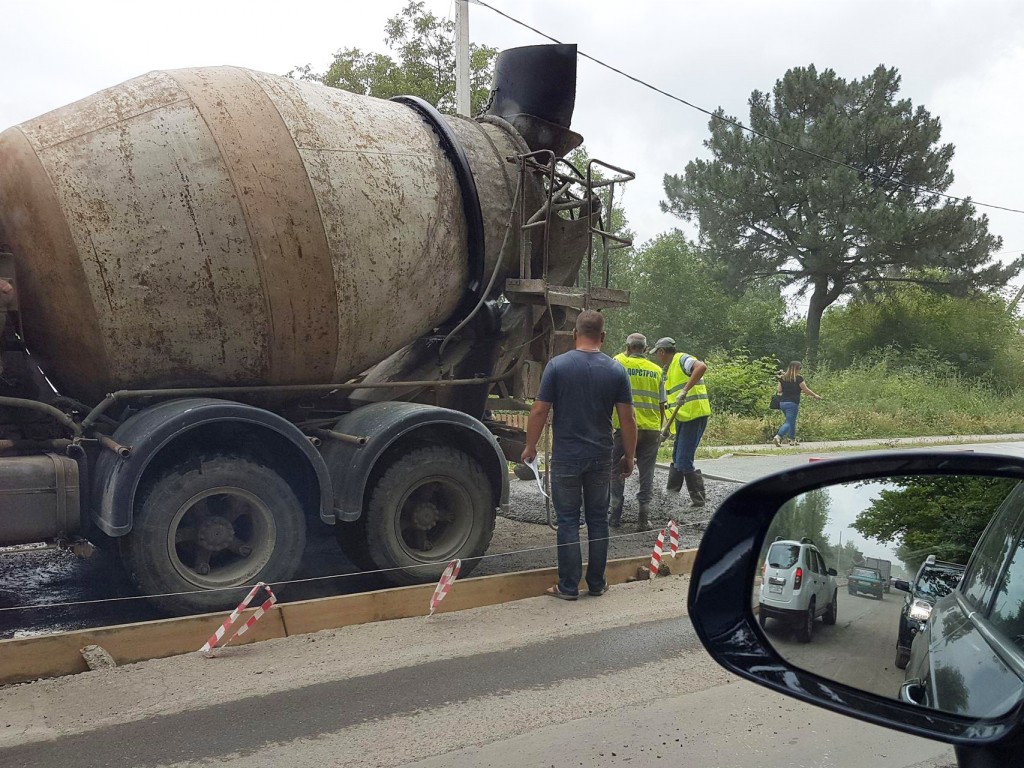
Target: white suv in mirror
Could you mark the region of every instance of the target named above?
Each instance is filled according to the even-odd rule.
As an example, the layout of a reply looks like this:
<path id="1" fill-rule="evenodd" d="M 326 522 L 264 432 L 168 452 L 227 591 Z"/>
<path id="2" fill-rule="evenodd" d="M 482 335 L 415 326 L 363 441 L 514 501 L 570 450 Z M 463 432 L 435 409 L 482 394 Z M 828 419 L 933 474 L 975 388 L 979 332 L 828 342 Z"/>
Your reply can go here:
<path id="1" fill-rule="evenodd" d="M 824 624 L 835 624 L 837 617 L 837 570 L 827 567 L 821 553 L 810 539 L 804 538 L 799 541 L 778 539 L 771 544 L 766 555 L 759 592 L 758 615 L 760 625 L 764 628 L 769 617 L 794 624 L 798 640 L 810 643 L 816 618 L 822 617 Z"/>

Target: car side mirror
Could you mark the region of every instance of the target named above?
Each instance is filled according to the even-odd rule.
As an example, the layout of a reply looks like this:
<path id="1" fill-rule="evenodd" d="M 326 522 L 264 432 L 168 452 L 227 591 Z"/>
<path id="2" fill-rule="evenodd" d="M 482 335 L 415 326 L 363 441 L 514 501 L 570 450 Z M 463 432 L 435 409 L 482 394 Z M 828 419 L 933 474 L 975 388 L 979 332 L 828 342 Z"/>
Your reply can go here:
<path id="1" fill-rule="evenodd" d="M 836 576 L 838 575 L 837 570 L 833 568 L 829 568 L 827 572 L 829 576 Z"/>
<path id="2" fill-rule="evenodd" d="M 1024 544 L 1019 525 L 1024 514 L 1024 460 L 1014 457 L 943 452 L 905 451 L 829 460 L 774 474 L 743 486 L 721 504 L 707 527 L 694 563 L 688 597 L 689 615 L 700 641 L 717 662 L 737 675 L 802 701 L 890 728 L 955 744 L 959 758 L 977 753 L 1004 755 L 1014 763 L 1024 749 L 1024 683 L 1015 670 L 1024 667 L 1024 653 L 1013 641 L 1013 635 L 975 626 L 984 618 L 971 604 L 971 557 L 981 557 L 977 580 L 992 593 L 1018 542 L 1024 562 Z M 909 680 L 894 659 L 903 600 L 885 599 L 888 583 L 872 568 L 851 565 L 869 558 L 886 560 L 908 573 L 935 551 L 955 569 L 968 568 L 959 588 L 956 574 L 948 579 L 946 592 L 933 603 L 922 602 L 910 614 L 918 637 L 907 640 L 916 655 L 907 665 Z M 825 584 L 801 575 L 798 557 L 801 539 L 809 537 L 843 576 Z M 925 509 L 939 518 L 915 532 L 890 526 L 892 515 L 908 519 Z M 1024 581 L 1009 583 L 1005 604 L 1024 604 Z M 955 542 L 951 532 L 972 523 L 971 540 Z M 897 578 L 891 585 L 909 592 L 909 582 Z M 1017 614 L 1009 610 L 1002 619 L 1007 625 L 1017 621 Z M 941 661 L 928 659 L 929 651 L 948 653 Z M 759 578 L 758 562 L 767 563 L 766 578 Z M 947 648 L 961 642 L 961 657 Z"/>
<path id="3" fill-rule="evenodd" d="M 896 579 L 893 583 L 893 587 L 898 590 L 905 592 L 911 592 L 911 588 L 909 582 L 905 580 L 900 579 Z"/>

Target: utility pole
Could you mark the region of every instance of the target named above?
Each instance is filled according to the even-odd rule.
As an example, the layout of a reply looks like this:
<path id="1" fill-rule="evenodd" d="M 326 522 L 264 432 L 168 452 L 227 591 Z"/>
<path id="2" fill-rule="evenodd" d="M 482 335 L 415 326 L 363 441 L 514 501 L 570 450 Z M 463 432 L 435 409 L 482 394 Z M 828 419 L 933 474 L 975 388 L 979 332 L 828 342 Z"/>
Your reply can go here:
<path id="1" fill-rule="evenodd" d="M 455 48 L 456 70 L 456 112 L 461 115 L 469 116 L 471 107 L 470 94 L 470 61 L 469 38 L 469 0 L 456 0 L 456 43 Z"/>

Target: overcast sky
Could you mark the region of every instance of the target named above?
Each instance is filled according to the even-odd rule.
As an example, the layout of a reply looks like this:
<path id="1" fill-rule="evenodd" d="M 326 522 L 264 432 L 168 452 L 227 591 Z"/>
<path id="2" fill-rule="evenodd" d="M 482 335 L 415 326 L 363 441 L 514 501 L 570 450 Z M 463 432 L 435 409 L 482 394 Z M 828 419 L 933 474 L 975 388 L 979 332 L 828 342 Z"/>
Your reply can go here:
<path id="1" fill-rule="evenodd" d="M 880 63 L 900 69 L 904 95 L 942 118 L 943 140 L 956 144 L 954 195 L 1024 210 L 1020 75 L 1024 70 L 1024 3 L 997 0 L 949 1 L 822 0 L 798 2 L 752 0 L 669 2 L 650 0 L 487 0 L 491 4 L 565 42 L 697 104 L 747 119 L 746 100 L 753 89 L 768 90 L 788 67 L 813 63 L 850 79 L 864 76 Z M 4 58 L 0 73 L 0 129 L 153 69 L 230 64 L 281 74 L 307 61 L 322 72 L 336 50 L 349 46 L 384 52 L 383 24 L 404 6 L 404 0 L 309 2 L 222 1 L 161 3 L 40 0 L 3 5 Z M 581 59 L 574 129 L 583 134 L 591 155 L 638 172 L 624 199 L 628 218 L 641 241 L 680 224 L 658 209 L 664 173 L 681 173 L 687 161 L 702 153 L 708 117 Z M 537 35 L 477 4 L 470 6 L 470 39 L 499 49 L 545 42 Z M 987 210 L 993 232 L 1003 237 L 1003 251 L 1024 252 L 1024 214 Z M 426 6 L 440 16 L 454 15 L 452 0 L 426 0 Z"/>

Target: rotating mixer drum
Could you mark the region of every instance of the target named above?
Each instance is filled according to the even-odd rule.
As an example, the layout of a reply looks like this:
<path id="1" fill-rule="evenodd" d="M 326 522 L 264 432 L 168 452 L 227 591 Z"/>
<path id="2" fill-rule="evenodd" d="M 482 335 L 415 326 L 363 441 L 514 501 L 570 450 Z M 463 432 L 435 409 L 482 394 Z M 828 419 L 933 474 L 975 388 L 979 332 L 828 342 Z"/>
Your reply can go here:
<path id="1" fill-rule="evenodd" d="M 25 340 L 62 392 L 91 402 L 118 388 L 231 384 L 281 384 L 341 381 L 377 362 L 450 317 L 464 299 L 474 271 L 464 198 L 466 185 L 430 121 L 410 106 L 238 68 L 223 67 L 150 73 L 0 133 L 0 239 L 16 256 Z M 497 258 L 515 186 L 504 157 L 523 151 L 522 139 L 507 125 L 444 117 L 465 153 L 482 216 L 483 269 L 489 274 Z"/>

